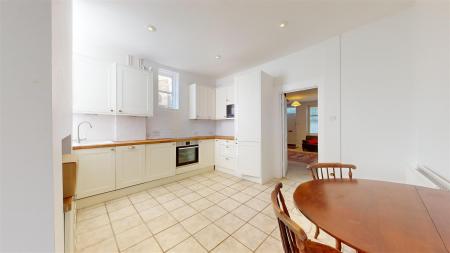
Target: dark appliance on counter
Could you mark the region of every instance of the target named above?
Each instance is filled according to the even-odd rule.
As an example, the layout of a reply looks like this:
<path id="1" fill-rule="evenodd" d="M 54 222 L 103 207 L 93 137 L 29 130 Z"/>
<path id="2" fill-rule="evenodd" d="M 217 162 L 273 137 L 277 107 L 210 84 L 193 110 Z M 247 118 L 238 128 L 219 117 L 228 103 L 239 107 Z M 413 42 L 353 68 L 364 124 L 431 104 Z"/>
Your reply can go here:
<path id="1" fill-rule="evenodd" d="M 230 104 L 226 105 L 226 118 L 233 118 L 235 117 L 234 104 Z"/>
<path id="2" fill-rule="evenodd" d="M 176 166 L 178 167 L 191 164 L 198 163 L 199 161 L 199 146 L 197 141 L 187 141 L 183 142 L 177 142 L 176 145 Z"/>

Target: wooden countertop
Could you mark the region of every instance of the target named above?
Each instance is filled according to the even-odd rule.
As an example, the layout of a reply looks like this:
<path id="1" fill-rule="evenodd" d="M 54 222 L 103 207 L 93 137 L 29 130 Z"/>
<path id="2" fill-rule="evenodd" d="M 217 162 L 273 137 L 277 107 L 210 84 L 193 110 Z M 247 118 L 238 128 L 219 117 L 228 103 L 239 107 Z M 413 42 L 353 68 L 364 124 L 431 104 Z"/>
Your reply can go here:
<path id="1" fill-rule="evenodd" d="M 177 138 L 173 138 L 151 139 L 141 140 L 119 141 L 102 142 L 94 143 L 96 142 L 89 143 L 73 144 L 72 149 L 75 150 L 87 149 L 100 148 L 114 147 L 121 146 L 138 145 L 151 144 L 164 143 L 177 142 L 197 140 L 221 139 L 224 140 L 235 140 L 235 136 L 194 136 L 196 137 Z"/>

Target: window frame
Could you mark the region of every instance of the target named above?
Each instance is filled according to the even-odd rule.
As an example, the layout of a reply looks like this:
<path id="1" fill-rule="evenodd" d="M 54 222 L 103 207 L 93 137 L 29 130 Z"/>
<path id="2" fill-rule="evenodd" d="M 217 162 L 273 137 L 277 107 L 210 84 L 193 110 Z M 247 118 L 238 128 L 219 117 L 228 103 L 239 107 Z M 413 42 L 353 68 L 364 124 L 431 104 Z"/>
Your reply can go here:
<path id="1" fill-rule="evenodd" d="M 311 135 L 318 135 L 319 127 L 318 129 L 319 121 L 319 117 L 318 106 L 316 105 L 314 106 L 308 106 L 308 134 Z M 311 130 L 311 108 L 317 108 L 317 116 L 316 114 L 317 120 L 317 133 L 312 133 Z"/>
<path id="2" fill-rule="evenodd" d="M 179 73 L 177 72 L 166 69 L 160 68 L 158 71 L 157 75 L 158 79 L 157 89 L 158 101 L 158 107 L 160 108 L 174 110 L 179 110 Z M 165 91 L 160 89 L 159 78 L 161 76 L 173 79 L 172 80 L 172 90 L 171 92 Z M 171 104 L 167 106 L 163 105 L 160 104 L 159 99 L 159 94 L 161 93 L 168 94 L 172 95 L 172 102 Z"/>

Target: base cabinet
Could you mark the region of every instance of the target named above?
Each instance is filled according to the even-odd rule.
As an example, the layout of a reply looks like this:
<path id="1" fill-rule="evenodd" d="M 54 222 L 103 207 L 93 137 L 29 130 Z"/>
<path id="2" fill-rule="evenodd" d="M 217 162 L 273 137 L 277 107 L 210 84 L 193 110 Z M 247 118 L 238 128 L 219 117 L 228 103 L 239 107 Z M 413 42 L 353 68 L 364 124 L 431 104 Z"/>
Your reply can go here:
<path id="1" fill-rule="evenodd" d="M 149 181 L 163 178 L 175 175 L 176 165 L 176 143 L 163 143 L 161 144 L 152 144 L 146 145 L 146 161 L 144 177 L 144 181 Z"/>
<path id="2" fill-rule="evenodd" d="M 199 143 L 199 167 L 202 168 L 210 166 L 213 166 L 215 163 L 215 141 L 213 140 L 200 140 Z"/>
<path id="3" fill-rule="evenodd" d="M 143 182 L 145 166 L 145 145 L 132 145 L 130 146 L 121 146 L 116 148 L 116 189 L 118 189 L 138 184 Z"/>
<path id="4" fill-rule="evenodd" d="M 77 195 L 76 193 L 77 199 L 114 190 L 116 185 L 115 160 L 115 148 L 100 148 L 96 149 L 92 149 L 80 150 L 76 152 L 78 159 L 79 166 L 77 182 Z"/>
<path id="5" fill-rule="evenodd" d="M 261 145 L 259 142 L 247 141 L 239 141 L 237 146 L 239 155 L 237 157 L 237 169 L 240 174 L 244 176 L 248 176 L 256 178 L 261 178 L 261 155 L 260 157 L 261 151 Z"/>
<path id="6" fill-rule="evenodd" d="M 215 143 L 215 164 L 218 169 L 226 169 L 226 170 L 234 172 L 236 167 L 236 145 L 234 141 L 228 140 L 216 140 Z"/>

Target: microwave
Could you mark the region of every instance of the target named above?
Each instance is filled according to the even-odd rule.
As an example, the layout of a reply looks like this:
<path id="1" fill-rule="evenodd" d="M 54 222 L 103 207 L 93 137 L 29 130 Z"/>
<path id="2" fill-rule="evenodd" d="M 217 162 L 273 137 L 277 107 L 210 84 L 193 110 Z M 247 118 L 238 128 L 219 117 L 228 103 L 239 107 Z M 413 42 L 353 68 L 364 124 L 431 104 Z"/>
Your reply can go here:
<path id="1" fill-rule="evenodd" d="M 228 104 L 230 105 L 226 105 L 226 118 L 233 118 L 235 117 L 234 104 Z"/>

